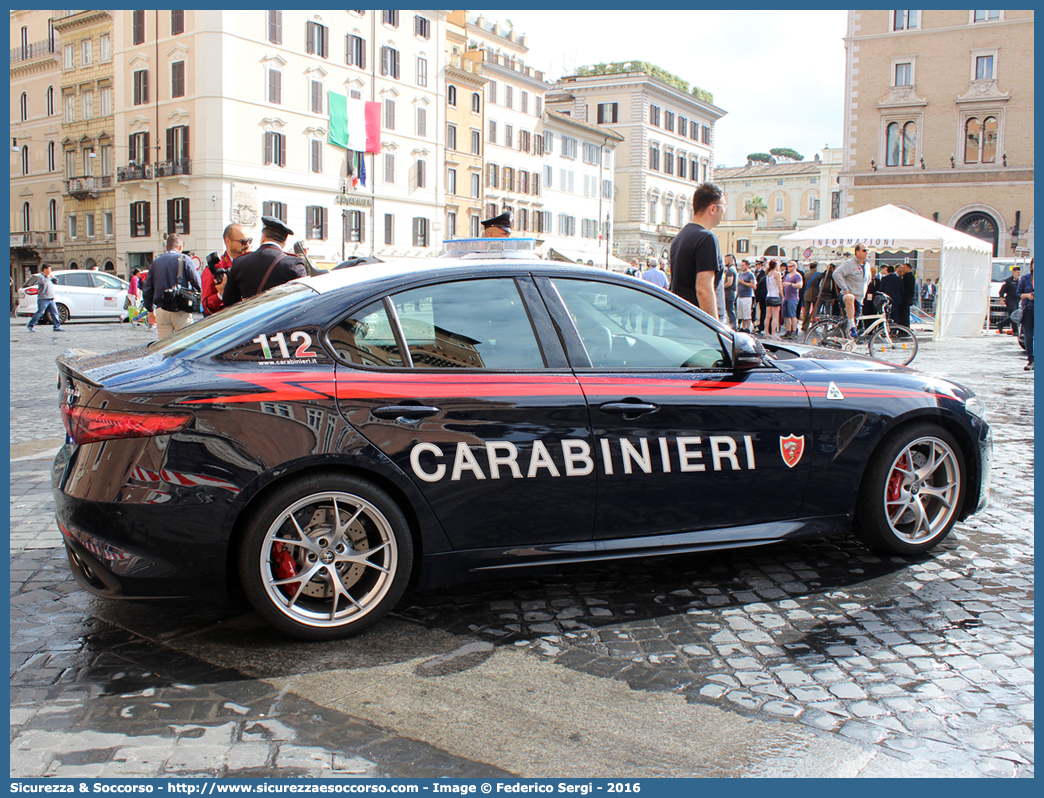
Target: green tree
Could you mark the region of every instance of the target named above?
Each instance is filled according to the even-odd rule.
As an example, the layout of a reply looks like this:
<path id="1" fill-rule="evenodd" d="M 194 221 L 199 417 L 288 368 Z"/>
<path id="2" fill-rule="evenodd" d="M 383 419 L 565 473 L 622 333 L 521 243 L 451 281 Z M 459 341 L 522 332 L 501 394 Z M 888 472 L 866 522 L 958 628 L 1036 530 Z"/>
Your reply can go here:
<path id="1" fill-rule="evenodd" d="M 746 200 L 744 206 L 744 212 L 754 216 L 755 220 L 756 225 L 759 217 L 767 215 L 767 206 L 764 200 L 759 196 L 755 196 Z"/>
<path id="2" fill-rule="evenodd" d="M 714 99 L 712 93 L 704 89 L 695 86 L 691 86 L 688 82 L 660 67 L 648 62 L 635 60 L 609 63 L 602 63 L 580 67 L 575 71 L 578 76 L 618 74 L 632 72 L 642 72 L 667 84 L 683 92 L 688 93 L 709 104 L 713 104 Z"/>
<path id="3" fill-rule="evenodd" d="M 775 164 L 775 159 L 768 153 L 752 153 L 747 155 L 748 166 L 749 164 L 754 163 Z"/>
<path id="4" fill-rule="evenodd" d="M 778 147 L 770 150 L 771 155 L 789 162 L 802 161 L 804 160 L 804 156 L 790 148 Z"/>

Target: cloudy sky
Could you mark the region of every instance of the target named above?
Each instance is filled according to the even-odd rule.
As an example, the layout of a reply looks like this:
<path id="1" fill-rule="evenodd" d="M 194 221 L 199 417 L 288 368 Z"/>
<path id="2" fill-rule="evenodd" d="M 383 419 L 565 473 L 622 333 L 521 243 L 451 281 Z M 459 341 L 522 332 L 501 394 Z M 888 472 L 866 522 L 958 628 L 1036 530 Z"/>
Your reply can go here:
<path id="1" fill-rule="evenodd" d="M 517 32 L 526 34 L 530 50 L 526 63 L 545 72 L 549 81 L 573 72 L 577 66 L 625 60 L 646 60 L 714 94 L 714 104 L 728 112 L 717 124 L 715 163 L 720 166 L 742 165 L 748 152 L 765 152 L 774 147 L 791 147 L 809 159 L 825 146 L 838 147 L 842 144 L 845 11 L 632 11 L 620 10 L 598 11 L 472 10 L 506 27 L 509 19 Z"/>

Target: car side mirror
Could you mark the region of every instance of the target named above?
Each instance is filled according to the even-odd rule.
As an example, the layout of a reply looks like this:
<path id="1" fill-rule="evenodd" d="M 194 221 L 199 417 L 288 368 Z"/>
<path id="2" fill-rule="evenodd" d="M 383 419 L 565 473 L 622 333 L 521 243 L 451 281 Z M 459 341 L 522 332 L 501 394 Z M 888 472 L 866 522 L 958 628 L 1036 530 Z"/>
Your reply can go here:
<path id="1" fill-rule="evenodd" d="M 734 332 L 732 338 L 732 362 L 734 370 L 745 370 L 763 366 L 766 351 L 760 341 L 749 335 L 741 332 Z"/>

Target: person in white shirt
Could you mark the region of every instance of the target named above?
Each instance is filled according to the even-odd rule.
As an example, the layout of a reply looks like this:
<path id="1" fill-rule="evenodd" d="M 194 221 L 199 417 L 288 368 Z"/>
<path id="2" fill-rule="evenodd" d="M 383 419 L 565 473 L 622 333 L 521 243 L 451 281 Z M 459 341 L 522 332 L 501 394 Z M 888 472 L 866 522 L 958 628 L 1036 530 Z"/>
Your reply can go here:
<path id="1" fill-rule="evenodd" d="M 648 260 L 647 268 L 641 275 L 642 279 L 664 289 L 669 285 L 665 274 L 659 267 L 659 262 L 655 257 Z"/>
<path id="2" fill-rule="evenodd" d="M 848 320 L 849 335 L 854 338 L 857 336 L 855 320 L 859 314 L 860 300 L 865 294 L 868 281 L 868 271 L 866 267 L 867 253 L 866 246 L 856 243 L 853 257 L 845 261 L 834 273 L 834 281 L 843 300 Z"/>

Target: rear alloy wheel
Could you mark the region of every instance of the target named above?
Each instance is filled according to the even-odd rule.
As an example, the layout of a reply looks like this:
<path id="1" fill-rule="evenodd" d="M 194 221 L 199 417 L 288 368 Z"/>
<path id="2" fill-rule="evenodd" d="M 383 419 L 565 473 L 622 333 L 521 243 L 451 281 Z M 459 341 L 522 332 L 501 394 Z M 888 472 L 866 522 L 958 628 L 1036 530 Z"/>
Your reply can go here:
<path id="1" fill-rule="evenodd" d="M 889 323 L 887 330 L 882 327 L 874 333 L 869 342 L 869 353 L 872 358 L 895 365 L 907 365 L 914 359 L 918 350 L 918 344 L 916 336 L 910 329 L 904 326 Z"/>
<path id="2" fill-rule="evenodd" d="M 949 433 L 933 424 L 924 423 L 904 428 L 885 441 L 874 455 L 864 477 L 857 509 L 855 531 L 870 548 L 896 554 L 913 554 L 930 550 L 950 533 L 964 500 L 966 470 L 963 456 L 957 443 Z"/>
<path id="3" fill-rule="evenodd" d="M 62 326 L 70 319 L 71 315 L 68 307 L 63 304 L 59 303 L 57 305 L 59 317 L 59 321 Z"/>
<path id="4" fill-rule="evenodd" d="M 350 637 L 372 626 L 392 609 L 404 591 L 412 567 L 413 547 L 406 519 L 394 501 L 385 492 L 359 479 L 345 476 L 312 476 L 279 487 L 252 518 L 240 555 L 240 575 L 248 597 L 261 616 L 275 627 L 292 636 L 312 640 L 329 640 Z"/>

